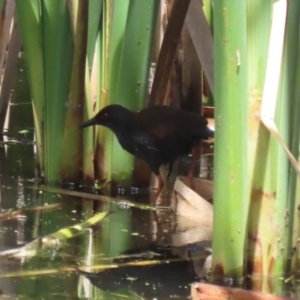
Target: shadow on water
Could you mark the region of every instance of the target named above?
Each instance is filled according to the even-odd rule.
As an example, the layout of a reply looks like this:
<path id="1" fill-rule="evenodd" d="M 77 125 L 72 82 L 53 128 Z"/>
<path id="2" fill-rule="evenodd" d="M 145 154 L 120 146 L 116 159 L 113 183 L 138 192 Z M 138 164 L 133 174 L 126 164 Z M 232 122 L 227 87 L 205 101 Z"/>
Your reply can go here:
<path id="1" fill-rule="evenodd" d="M 191 244 L 184 234 L 191 225 L 194 229 L 197 224 L 187 222 L 184 227 L 178 223 L 175 215 L 168 209 L 156 210 L 144 204 L 149 202 L 149 191 L 131 196 L 120 195 L 113 200 L 106 197 L 71 191 L 65 189 L 41 187 L 32 182 L 34 165 L 33 145 L 5 142 L 0 143 L 0 187 L 1 207 L 0 220 L 1 224 L 0 247 L 0 288 L 3 299 L 140 299 L 177 299 L 187 299 L 190 295 L 190 284 L 201 276 L 202 267 L 208 254 L 207 247 L 211 242 Z M 92 219 L 98 212 L 107 212 L 107 216 L 100 222 L 78 229 L 87 220 Z M 30 165 L 31 171 L 25 170 Z M 193 262 L 190 257 L 196 258 Z"/>
<path id="2" fill-rule="evenodd" d="M 114 293 L 129 292 L 137 294 L 147 298 L 160 297 L 167 299 L 172 296 L 183 297 L 188 297 L 190 293 L 189 285 L 197 279 L 196 275 L 193 268 L 187 260 L 183 260 L 172 254 L 170 250 L 161 249 L 155 245 L 152 250 L 150 246 L 144 253 L 130 251 L 123 254 L 125 257 L 130 254 L 130 261 L 133 265 L 110 269 L 97 273 L 91 273 L 83 272 L 82 274 L 94 285 L 105 291 Z M 118 265 L 122 265 L 125 261 L 129 262 L 127 257 L 113 260 Z M 133 266 L 137 261 L 151 262 L 152 259 L 152 264 L 141 266 Z"/>

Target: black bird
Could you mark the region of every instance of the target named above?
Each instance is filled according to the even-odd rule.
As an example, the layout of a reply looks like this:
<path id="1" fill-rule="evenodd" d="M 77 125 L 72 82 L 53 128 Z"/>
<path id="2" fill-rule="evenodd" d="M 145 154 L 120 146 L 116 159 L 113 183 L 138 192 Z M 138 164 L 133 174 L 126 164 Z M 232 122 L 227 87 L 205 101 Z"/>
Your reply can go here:
<path id="1" fill-rule="evenodd" d="M 122 147 L 127 151 L 140 159 L 146 161 L 159 180 L 158 192 L 160 192 L 162 185 L 162 179 L 158 168 L 162 165 L 169 165 L 169 177 L 174 161 L 180 157 L 189 154 L 195 146 L 199 144 L 202 139 L 206 139 L 213 138 L 214 132 L 207 127 L 208 122 L 205 118 L 195 113 L 168 106 L 154 106 L 143 109 L 138 112 L 131 111 L 120 105 L 110 105 L 105 107 L 91 119 L 83 123 L 79 128 L 83 128 L 94 125 L 101 125 L 106 127 L 113 131 Z M 194 167 L 192 162 L 191 170 L 189 174 L 190 178 L 193 176 L 192 172 Z"/>

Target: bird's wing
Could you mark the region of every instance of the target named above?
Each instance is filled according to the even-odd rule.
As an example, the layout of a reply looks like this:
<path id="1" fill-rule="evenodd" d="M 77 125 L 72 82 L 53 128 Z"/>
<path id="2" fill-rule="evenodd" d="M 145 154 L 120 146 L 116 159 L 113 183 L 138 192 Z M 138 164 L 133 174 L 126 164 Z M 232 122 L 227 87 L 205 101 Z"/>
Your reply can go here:
<path id="1" fill-rule="evenodd" d="M 169 150 L 173 144 L 179 141 L 183 142 L 186 141 L 191 144 L 194 144 L 205 136 L 208 122 L 205 118 L 198 115 L 169 107 L 163 106 L 153 106 L 141 111 L 135 115 L 135 139 L 140 147 L 145 147 L 149 149 L 161 151 L 163 149 Z"/>
<path id="2" fill-rule="evenodd" d="M 196 139 L 204 138 L 208 122 L 205 118 L 200 118 L 198 117 L 194 119 L 176 120 L 167 117 L 163 120 L 158 120 L 156 123 L 154 119 L 152 123 L 148 123 L 144 128 L 143 132 L 147 134 L 147 141 L 152 140 L 152 147 L 159 147 L 159 145 L 169 143 L 169 142 L 178 140 L 182 141 L 186 140 L 191 142 Z M 176 126 L 173 125 L 176 124 Z"/>
<path id="3" fill-rule="evenodd" d="M 134 143 L 135 144 L 137 149 L 135 150 L 140 150 L 144 148 L 155 151 L 159 151 L 158 145 L 155 142 L 155 136 L 151 135 L 151 133 L 143 131 L 137 130 L 135 134 L 133 135 Z"/>

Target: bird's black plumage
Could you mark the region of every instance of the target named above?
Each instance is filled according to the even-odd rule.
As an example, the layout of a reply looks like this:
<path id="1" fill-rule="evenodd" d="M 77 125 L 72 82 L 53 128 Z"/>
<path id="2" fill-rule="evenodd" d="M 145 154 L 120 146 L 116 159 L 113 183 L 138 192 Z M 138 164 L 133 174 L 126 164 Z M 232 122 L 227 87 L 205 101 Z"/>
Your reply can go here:
<path id="1" fill-rule="evenodd" d="M 119 105 L 109 105 L 102 109 L 95 117 L 81 125 L 81 128 L 94 125 L 102 125 L 112 130 L 115 134 L 121 146 L 130 153 L 139 158 L 146 161 L 154 173 L 159 177 L 159 168 L 161 165 L 168 164 L 172 167 L 173 162 L 178 158 L 191 152 L 192 148 L 198 144 L 203 139 L 208 139 L 213 137 L 214 132 L 207 127 L 208 122 L 205 118 L 195 113 L 167 106 L 154 106 L 146 108 L 138 112 L 131 111 Z"/>

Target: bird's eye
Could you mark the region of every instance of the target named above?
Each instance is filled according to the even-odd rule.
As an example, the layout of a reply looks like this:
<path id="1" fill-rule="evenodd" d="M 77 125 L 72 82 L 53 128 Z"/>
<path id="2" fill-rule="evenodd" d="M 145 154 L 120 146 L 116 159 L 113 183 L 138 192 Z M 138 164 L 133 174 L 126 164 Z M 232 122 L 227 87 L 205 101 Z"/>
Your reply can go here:
<path id="1" fill-rule="evenodd" d="M 101 120 L 107 120 L 108 118 L 108 114 L 107 113 L 103 113 L 102 115 L 101 113 L 101 117 L 100 115 Z"/>

